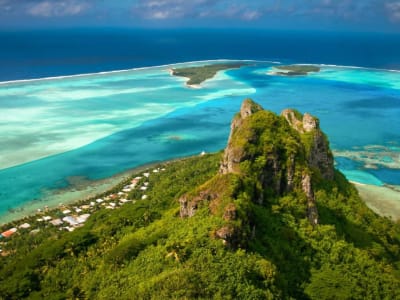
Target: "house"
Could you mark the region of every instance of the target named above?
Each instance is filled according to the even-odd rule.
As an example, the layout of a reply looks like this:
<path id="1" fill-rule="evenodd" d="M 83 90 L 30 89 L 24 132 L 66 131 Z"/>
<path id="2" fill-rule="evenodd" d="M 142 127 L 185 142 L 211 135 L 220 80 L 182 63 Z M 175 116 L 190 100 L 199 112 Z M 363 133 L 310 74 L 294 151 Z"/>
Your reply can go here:
<path id="1" fill-rule="evenodd" d="M 62 219 L 65 223 L 66 222 L 72 226 L 75 226 L 79 224 L 75 218 L 71 216 L 67 216 Z"/>
<path id="2" fill-rule="evenodd" d="M 100 198 L 98 199 L 96 199 L 97 204 L 98 203 L 100 203 L 104 202 L 104 200 Z"/>
<path id="3" fill-rule="evenodd" d="M 65 210 L 64 210 L 61 212 L 65 215 L 67 215 L 71 213 L 71 210 L 67 209 Z"/>
<path id="4" fill-rule="evenodd" d="M 26 229 L 31 227 L 32 226 L 28 223 L 23 223 L 25 224 L 22 224 L 18 227 L 21 229 Z"/>
<path id="5" fill-rule="evenodd" d="M 51 224 L 55 226 L 59 226 L 64 223 L 63 222 L 61 219 L 55 219 L 49 222 L 51 223 Z"/>
<path id="6" fill-rule="evenodd" d="M 76 221 L 80 224 L 81 224 L 87 221 L 87 220 L 90 216 L 90 214 L 85 214 L 78 216 L 76 219 Z"/>
<path id="7" fill-rule="evenodd" d="M 36 233 L 40 232 L 40 229 L 35 229 L 29 232 L 31 233 L 29 234 L 33 235 L 38 234 Z"/>
<path id="8" fill-rule="evenodd" d="M 52 220 L 52 217 L 48 216 L 44 216 L 43 219 L 44 221 L 48 221 Z"/>
<path id="9" fill-rule="evenodd" d="M 17 232 L 17 228 L 12 228 L 8 230 L 2 233 L 1 232 L 1 236 L 2 236 L 6 238 L 10 237 L 11 236 L 15 233 Z"/>
<path id="10" fill-rule="evenodd" d="M 144 195 L 140 198 L 143 200 L 147 199 L 149 197 L 146 195 Z"/>

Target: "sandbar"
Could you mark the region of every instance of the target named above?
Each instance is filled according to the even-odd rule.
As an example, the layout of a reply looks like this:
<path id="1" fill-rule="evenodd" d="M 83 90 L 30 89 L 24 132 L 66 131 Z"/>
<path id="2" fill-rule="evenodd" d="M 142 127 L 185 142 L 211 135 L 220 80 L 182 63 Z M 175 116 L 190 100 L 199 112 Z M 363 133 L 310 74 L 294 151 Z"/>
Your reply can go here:
<path id="1" fill-rule="evenodd" d="M 352 182 L 358 191 L 360 196 L 367 205 L 370 208 L 379 215 L 387 217 L 395 221 L 400 220 L 400 190 L 398 190 L 394 187 L 369 185 Z"/>

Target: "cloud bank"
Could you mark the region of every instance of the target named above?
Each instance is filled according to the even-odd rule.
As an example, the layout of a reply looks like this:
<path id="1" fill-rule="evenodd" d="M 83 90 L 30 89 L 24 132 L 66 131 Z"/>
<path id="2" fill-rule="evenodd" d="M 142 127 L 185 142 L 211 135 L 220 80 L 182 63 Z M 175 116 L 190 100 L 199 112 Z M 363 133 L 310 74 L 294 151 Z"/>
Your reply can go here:
<path id="1" fill-rule="evenodd" d="M 26 11 L 30 15 L 40 17 L 52 17 L 67 16 L 71 16 L 78 15 L 84 13 L 87 8 L 89 7 L 88 3 L 76 0 L 66 0 L 64 1 L 43 1 L 35 3 L 30 6 L 28 6 Z"/>
<path id="2" fill-rule="evenodd" d="M 19 21 L 23 23 L 25 16 L 33 20 L 65 19 L 72 18 L 81 20 L 82 24 L 96 23 L 96 19 L 107 24 L 119 24 L 134 25 L 138 23 L 147 25 L 158 24 L 179 24 L 188 25 L 192 22 L 197 25 L 209 27 L 216 23 L 228 26 L 232 24 L 256 24 L 267 27 L 271 23 L 275 21 L 275 25 L 288 24 L 295 28 L 297 24 L 315 24 L 316 28 L 322 23 L 330 23 L 332 27 L 346 23 L 350 24 L 355 27 L 363 28 L 363 24 L 367 24 L 373 28 L 374 24 L 390 26 L 395 29 L 400 24 L 400 0 L 309 0 L 305 1 L 283 0 L 149 0 L 116 0 L 112 1 L 98 0 L 0 0 L 0 23 L 7 18 L 15 23 Z"/>

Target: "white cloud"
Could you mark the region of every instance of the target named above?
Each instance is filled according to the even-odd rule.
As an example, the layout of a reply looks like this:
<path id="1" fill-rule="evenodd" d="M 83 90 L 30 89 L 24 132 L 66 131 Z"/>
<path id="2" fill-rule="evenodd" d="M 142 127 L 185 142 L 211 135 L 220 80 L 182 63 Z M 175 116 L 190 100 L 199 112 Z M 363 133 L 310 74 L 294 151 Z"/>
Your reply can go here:
<path id="1" fill-rule="evenodd" d="M 386 3 L 385 7 L 391 20 L 395 22 L 400 22 L 400 1 L 395 1 L 397 2 L 392 2 Z"/>
<path id="2" fill-rule="evenodd" d="M 85 11 L 89 5 L 85 2 L 78 2 L 74 0 L 67 0 L 63 1 L 42 1 L 38 3 L 29 6 L 27 11 L 31 16 L 46 17 L 70 16 L 78 15 Z"/>
<path id="3" fill-rule="evenodd" d="M 262 15 L 259 11 L 253 10 L 248 10 L 243 13 L 241 17 L 242 17 L 243 20 L 249 20 L 247 21 L 255 20 L 261 17 Z"/>
<path id="4" fill-rule="evenodd" d="M 211 0 L 140 0 L 133 8 L 134 15 L 147 19 L 165 20 L 166 19 L 193 18 L 201 19 L 210 18 L 218 18 L 239 19 L 249 21 L 255 20 L 259 18 L 263 15 L 263 10 L 258 8 L 260 7 L 260 3 L 253 5 L 243 4 L 243 1 Z"/>

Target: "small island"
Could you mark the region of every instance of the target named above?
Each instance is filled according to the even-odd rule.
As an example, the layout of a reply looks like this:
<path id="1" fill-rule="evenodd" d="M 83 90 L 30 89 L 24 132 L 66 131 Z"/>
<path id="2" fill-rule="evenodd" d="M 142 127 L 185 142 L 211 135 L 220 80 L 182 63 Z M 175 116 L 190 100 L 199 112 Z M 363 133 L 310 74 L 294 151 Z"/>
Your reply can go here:
<path id="1" fill-rule="evenodd" d="M 245 64 L 241 63 L 225 63 L 221 64 L 214 64 L 201 66 L 191 67 L 178 68 L 170 69 L 171 75 L 176 76 L 189 78 L 186 84 L 189 87 L 196 87 L 200 84 L 208 79 L 212 78 L 220 71 L 231 69 L 236 69 L 241 67 Z"/>
<path id="2" fill-rule="evenodd" d="M 308 73 L 313 72 L 319 72 L 321 68 L 313 65 L 285 65 L 283 66 L 274 66 L 272 71 L 268 74 L 274 75 L 291 76 L 301 76 L 308 75 Z"/>

